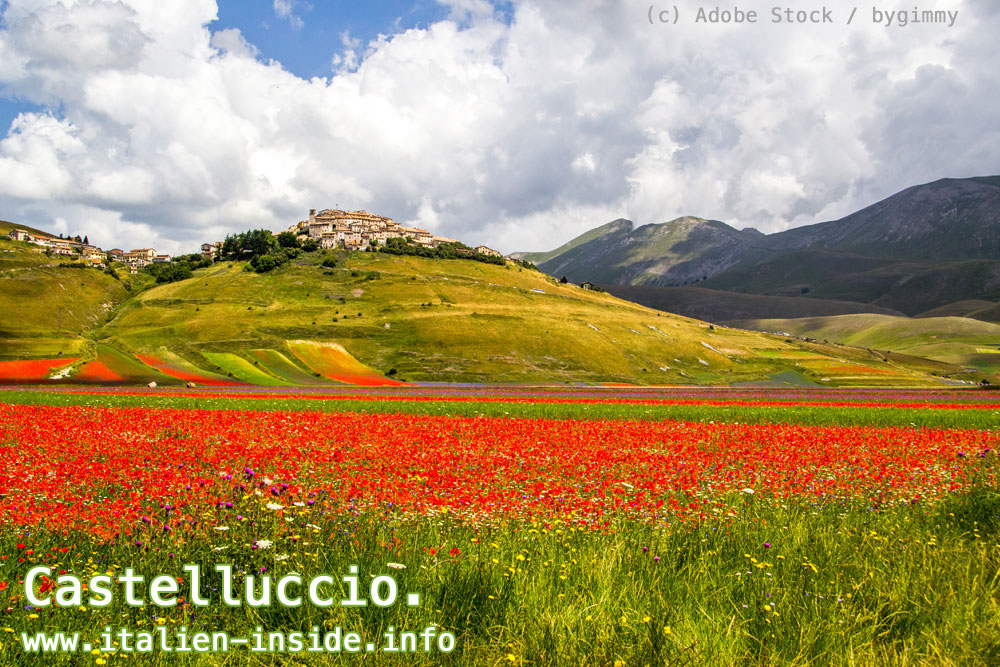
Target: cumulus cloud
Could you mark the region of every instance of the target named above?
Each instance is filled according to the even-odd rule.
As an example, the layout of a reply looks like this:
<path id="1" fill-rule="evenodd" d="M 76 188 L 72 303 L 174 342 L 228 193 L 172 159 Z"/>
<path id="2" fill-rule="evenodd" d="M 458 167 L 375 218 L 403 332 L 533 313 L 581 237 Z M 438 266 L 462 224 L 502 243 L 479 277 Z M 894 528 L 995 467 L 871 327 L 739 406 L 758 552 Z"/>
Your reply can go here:
<path id="1" fill-rule="evenodd" d="M 7 2 L 0 27 L 0 85 L 6 95 L 42 106 L 43 111 L 18 115 L 0 142 L 0 216 L 88 236 L 103 246 L 150 245 L 176 252 L 248 227 L 283 228 L 303 218 L 310 207 L 366 208 L 474 243 L 492 244 L 505 250 L 547 249 L 613 218 L 628 217 L 641 224 L 694 214 L 770 231 L 837 217 L 919 181 L 995 172 L 1000 161 L 998 76 L 992 57 L 1000 16 L 986 0 L 926 0 L 927 9 L 960 7 L 957 27 L 786 26 L 649 25 L 646 5 L 638 2 L 518 0 L 499 9 L 484 0 L 448 0 L 445 19 L 362 43 L 347 33 L 330 50 L 330 76 L 303 80 L 267 58 L 236 29 L 211 31 L 218 7 L 211 0 L 64 0 Z M 275 15 L 293 22 L 308 6 L 291 0 L 274 0 Z"/>

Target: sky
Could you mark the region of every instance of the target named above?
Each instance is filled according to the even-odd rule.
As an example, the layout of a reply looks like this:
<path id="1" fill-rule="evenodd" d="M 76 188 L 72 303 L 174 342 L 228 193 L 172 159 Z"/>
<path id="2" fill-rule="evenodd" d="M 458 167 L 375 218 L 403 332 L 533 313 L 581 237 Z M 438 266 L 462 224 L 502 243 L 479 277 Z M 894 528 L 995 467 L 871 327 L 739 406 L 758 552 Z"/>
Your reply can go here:
<path id="1" fill-rule="evenodd" d="M 89 239 L 104 248 L 150 247 L 176 255 L 246 228 L 283 229 L 307 217 L 309 208 L 365 209 L 445 235 L 507 251 L 550 249 L 589 229 L 621 217 L 649 225 L 691 214 L 770 232 L 841 217 L 912 185 L 942 178 L 1000 174 L 1000 77 L 993 37 L 1000 32 L 1000 4 L 992 0 L 913 0 L 898 6 L 907 11 L 958 11 L 954 26 L 898 21 L 873 13 L 898 9 L 890 4 L 862 5 L 848 26 L 848 6 L 832 2 L 834 24 L 771 23 L 773 1 L 749 0 L 738 7 L 759 12 L 757 24 L 697 22 L 697 10 L 712 3 L 650 4 L 652 0 L 422 0 L 375 2 L 280 0 L 0 0 L 0 218 Z M 796 0 L 794 9 L 821 9 L 823 2 Z"/>

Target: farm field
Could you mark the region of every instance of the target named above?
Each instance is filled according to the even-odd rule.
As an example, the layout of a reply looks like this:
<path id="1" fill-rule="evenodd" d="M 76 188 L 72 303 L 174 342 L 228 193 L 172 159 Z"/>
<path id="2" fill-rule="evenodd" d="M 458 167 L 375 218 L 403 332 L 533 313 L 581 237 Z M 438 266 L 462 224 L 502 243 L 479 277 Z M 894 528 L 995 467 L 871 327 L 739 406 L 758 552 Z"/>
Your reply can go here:
<path id="1" fill-rule="evenodd" d="M 990 665 L 1000 660 L 1000 459 L 1000 393 L 982 390 L 861 390 L 413 385 L 402 387 L 210 387 L 191 389 L 60 388 L 0 389 L 0 665 L 26 662 L 22 642 L 40 632 L 76 632 L 96 645 L 105 626 L 174 633 L 181 628 L 250 636 L 259 625 L 266 632 L 352 631 L 381 645 L 387 633 L 435 628 L 456 638 L 454 651 L 372 656 L 330 655 L 332 663 L 493 665 L 942 664 Z M 210 605 L 202 608 L 186 595 L 170 608 L 128 606 L 119 594 L 107 608 L 87 603 L 39 607 L 26 601 L 23 579 L 36 564 L 52 567 L 50 580 L 35 580 L 35 594 L 54 594 L 60 571 L 88 577 L 131 567 L 148 579 L 162 573 L 185 577 L 184 564 L 200 564 Z M 340 577 L 354 564 L 364 582 L 390 574 L 402 591 L 419 591 L 420 606 L 228 607 L 219 600 L 217 564 L 232 564 L 240 594 L 247 580 L 331 574 L 330 596 L 348 595 Z M 229 652 L 186 657 L 161 653 L 139 656 L 144 664 L 312 664 L 308 653 L 276 656 L 233 646 Z M 79 655 L 46 658 L 66 664 L 125 664 L 120 653 L 98 651 L 82 663 Z"/>
<path id="2" fill-rule="evenodd" d="M 934 313 L 934 316 L 922 316 L 918 318 L 870 314 L 859 314 L 791 319 L 765 319 L 738 321 L 733 324 L 757 330 L 778 330 L 870 349 L 887 350 L 976 369 L 991 377 L 996 377 L 1000 369 L 1000 357 L 992 356 L 997 350 L 996 342 L 1000 333 L 1000 325 L 968 317 L 944 316 Z"/>

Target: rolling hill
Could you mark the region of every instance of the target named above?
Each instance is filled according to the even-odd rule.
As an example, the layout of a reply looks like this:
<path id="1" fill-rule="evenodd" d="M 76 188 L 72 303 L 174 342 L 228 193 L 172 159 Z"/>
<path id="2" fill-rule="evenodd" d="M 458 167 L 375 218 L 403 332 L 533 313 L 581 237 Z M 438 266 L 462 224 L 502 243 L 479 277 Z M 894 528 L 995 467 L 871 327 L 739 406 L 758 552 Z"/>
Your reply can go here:
<path id="1" fill-rule="evenodd" d="M 0 313 L 0 359 L 52 357 L 94 354 L 93 340 L 88 335 L 105 322 L 115 309 L 146 284 L 148 276 L 140 275 L 119 280 L 101 271 L 87 268 L 75 268 L 72 259 L 58 256 L 46 256 L 27 244 L 11 242 L 6 236 L 0 236 Z"/>
<path id="2" fill-rule="evenodd" d="M 538 267 L 555 277 L 564 275 L 571 280 L 652 288 L 635 294 L 644 304 L 677 303 L 679 313 L 721 321 L 730 320 L 758 305 L 769 308 L 755 317 L 779 314 L 789 317 L 817 314 L 814 304 L 798 310 L 792 302 L 749 300 L 738 306 L 740 294 L 836 301 L 857 304 L 855 312 L 900 312 L 911 316 L 967 299 L 1000 301 L 1000 176 L 962 179 L 946 179 L 910 188 L 844 218 L 767 235 L 753 230 L 738 230 L 722 222 L 688 218 L 635 228 L 627 221 L 616 221 L 610 231 L 597 235 L 587 234 L 539 258 Z M 716 291 L 711 309 L 693 296 L 669 295 L 657 296 L 653 288 L 693 285 Z M 685 305 L 699 303 L 700 312 Z"/>
<path id="3" fill-rule="evenodd" d="M 779 331 L 816 339 L 884 351 L 892 351 L 974 368 L 996 380 L 1000 375 L 1000 325 L 963 317 L 931 317 L 913 318 L 866 314 L 857 314 L 814 318 L 745 320 L 733 324 L 761 331 Z"/>
<path id="4" fill-rule="evenodd" d="M 586 290 L 510 263 L 504 266 L 461 260 L 430 259 L 374 253 L 343 253 L 334 269 L 320 265 L 326 254 L 313 252 L 263 275 L 245 270 L 244 263 L 222 262 L 196 271 L 191 279 L 154 286 L 140 283 L 133 277 L 112 277 L 97 271 L 33 265 L 31 274 L 7 269 L 0 276 L 3 306 L 24 314 L 24 322 L 10 327 L 0 342 L 5 358 L 45 358 L 72 345 L 76 360 L 65 383 L 84 370 L 94 382 L 115 383 L 155 380 L 159 383 L 236 384 L 298 384 L 348 381 L 355 384 L 389 384 L 405 381 L 550 383 L 554 382 L 673 383 L 797 382 L 820 385 L 937 385 L 943 376 L 973 381 L 979 377 L 944 363 L 722 327 L 650 309 L 598 291 Z M 39 262 L 26 244 L 2 241 L 0 248 L 11 262 Z M 90 310 L 75 306 L 73 325 L 57 321 L 63 290 Z M 23 344 L 28 332 L 49 347 Z M 65 272 L 77 280 L 60 280 Z"/>
<path id="5" fill-rule="evenodd" d="M 1000 323 L 1000 304 L 983 300 L 966 300 L 944 305 L 917 315 L 918 318 L 931 317 L 963 317 L 975 319 L 987 322 Z"/>

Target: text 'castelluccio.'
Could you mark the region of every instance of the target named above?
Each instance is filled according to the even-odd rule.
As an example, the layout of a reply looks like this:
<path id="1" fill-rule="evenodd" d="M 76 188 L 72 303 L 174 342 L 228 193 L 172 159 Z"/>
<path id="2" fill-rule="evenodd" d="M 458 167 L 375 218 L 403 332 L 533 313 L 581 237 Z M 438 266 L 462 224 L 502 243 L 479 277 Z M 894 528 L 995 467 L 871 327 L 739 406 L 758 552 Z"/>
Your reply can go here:
<path id="1" fill-rule="evenodd" d="M 200 565 L 185 565 L 182 570 L 188 574 L 187 579 L 167 574 L 156 575 L 148 580 L 129 567 L 117 576 L 98 574 L 89 578 L 86 585 L 74 574 L 62 574 L 55 579 L 55 589 L 35 584 L 51 577 L 52 571 L 46 566 L 36 566 L 29 570 L 24 581 L 24 592 L 28 603 L 38 607 L 46 607 L 54 603 L 57 607 L 78 607 L 85 603 L 93 607 L 107 607 L 114 601 L 117 585 L 123 589 L 125 604 L 140 608 L 148 603 L 160 607 L 176 607 L 183 586 L 186 601 L 194 606 L 207 607 L 212 602 L 205 597 Z M 398 585 L 392 575 L 373 576 L 368 587 L 368 599 L 362 597 L 357 566 L 349 566 L 349 572 L 340 579 L 346 586 L 346 597 L 335 595 L 330 589 L 337 586 L 335 577 L 325 574 L 314 576 L 306 583 L 298 573 L 288 573 L 275 581 L 271 576 L 240 575 L 245 584 L 242 591 L 237 590 L 233 566 L 225 564 L 216 566 L 221 592 L 220 601 L 229 607 L 268 607 L 275 603 L 284 607 L 300 607 L 306 599 L 314 607 L 326 608 L 336 605 L 344 607 L 391 606 L 399 599 Z M 420 606 L 419 593 L 407 593 L 406 604 L 412 607 Z"/>

